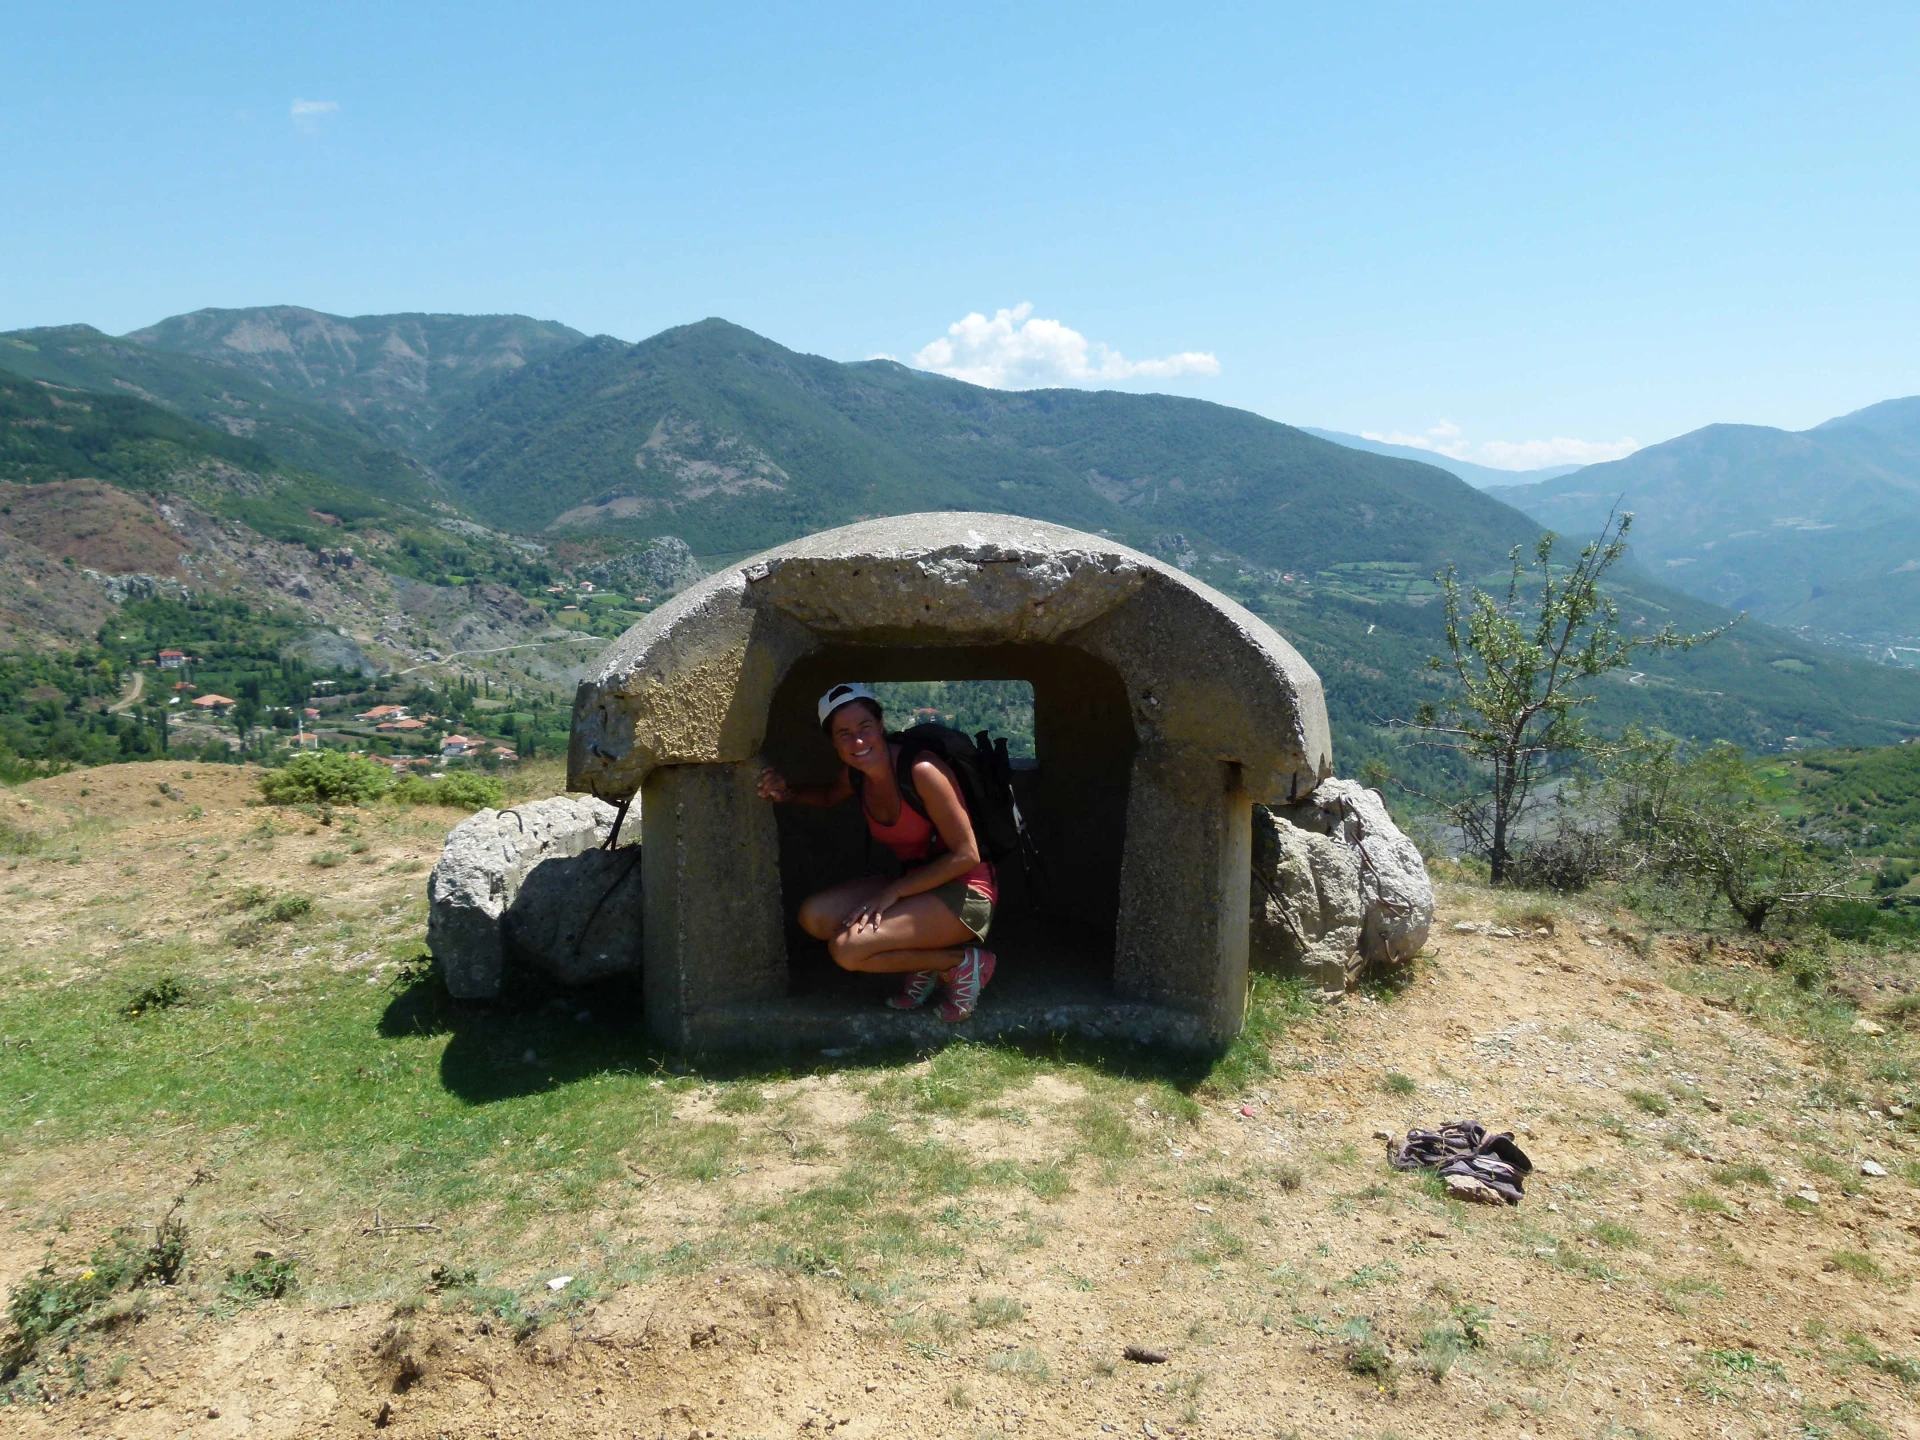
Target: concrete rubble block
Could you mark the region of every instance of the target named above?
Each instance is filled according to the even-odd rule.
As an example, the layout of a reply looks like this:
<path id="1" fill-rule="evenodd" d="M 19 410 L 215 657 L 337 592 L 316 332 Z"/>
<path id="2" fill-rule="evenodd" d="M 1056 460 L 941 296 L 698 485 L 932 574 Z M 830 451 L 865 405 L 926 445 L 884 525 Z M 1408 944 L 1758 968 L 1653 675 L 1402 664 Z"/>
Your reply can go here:
<path id="1" fill-rule="evenodd" d="M 1253 969 L 1307 980 L 1326 996 L 1342 995 L 1359 967 L 1361 935 L 1366 913 L 1358 852 L 1326 835 L 1303 829 L 1262 807 L 1253 816 L 1250 959 Z"/>
<path id="2" fill-rule="evenodd" d="M 575 856 L 605 843 L 617 812 L 613 806 L 594 798 L 556 797 L 504 810 L 481 810 L 454 828 L 429 879 L 428 942 L 452 994 L 459 998 L 492 998 L 499 993 L 507 952 L 503 920 L 533 867 L 551 858 Z"/>
<path id="3" fill-rule="evenodd" d="M 508 962 L 534 967 L 564 985 L 583 985 L 618 974 L 641 971 L 644 929 L 641 846 L 628 845 L 612 850 L 593 848 L 576 855 L 548 857 L 530 870 L 502 918 Z"/>

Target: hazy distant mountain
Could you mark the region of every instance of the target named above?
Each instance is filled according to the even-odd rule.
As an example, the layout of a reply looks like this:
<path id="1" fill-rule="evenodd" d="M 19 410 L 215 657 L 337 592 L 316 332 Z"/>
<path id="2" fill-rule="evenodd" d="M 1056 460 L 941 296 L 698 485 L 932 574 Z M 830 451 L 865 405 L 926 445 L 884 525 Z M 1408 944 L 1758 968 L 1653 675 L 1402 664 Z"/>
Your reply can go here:
<path id="1" fill-rule="evenodd" d="M 238 369 L 282 392 L 322 401 L 361 420 L 390 443 L 404 448 L 417 445 L 449 409 L 468 401 L 494 381 L 537 358 L 578 344 L 587 337 L 564 325 L 515 315 L 477 316 L 422 314 L 338 317 L 293 305 L 205 310 L 167 319 L 126 336 L 129 340 Z"/>
<path id="2" fill-rule="evenodd" d="M 1614 505 L 1635 512 L 1634 545 L 1639 561 L 1680 589 L 1814 636 L 1908 663 L 1920 662 L 1920 397 L 1883 402 L 1800 433 L 1747 425 L 1714 425 L 1557 480 L 1489 490 L 1546 525 L 1569 534 L 1591 533 Z"/>
<path id="3" fill-rule="evenodd" d="M 1522 471 L 1504 470 L 1457 459 L 1421 448 L 1391 444 L 1348 433 L 1300 426 L 1307 433 L 1349 448 L 1434 465 L 1481 489 L 1543 481 L 1569 474 L 1583 467 L 1576 465 L 1561 465 Z"/>
<path id="4" fill-rule="evenodd" d="M 386 499 L 418 502 L 433 494 L 432 482 L 423 467 L 380 439 L 369 427 L 332 408 L 277 389 L 228 366 L 109 336 L 88 325 L 72 325 L 0 333 L 0 367 L 33 379 L 100 392 L 124 394 L 162 406 L 182 416 L 253 442 L 291 466 Z"/>

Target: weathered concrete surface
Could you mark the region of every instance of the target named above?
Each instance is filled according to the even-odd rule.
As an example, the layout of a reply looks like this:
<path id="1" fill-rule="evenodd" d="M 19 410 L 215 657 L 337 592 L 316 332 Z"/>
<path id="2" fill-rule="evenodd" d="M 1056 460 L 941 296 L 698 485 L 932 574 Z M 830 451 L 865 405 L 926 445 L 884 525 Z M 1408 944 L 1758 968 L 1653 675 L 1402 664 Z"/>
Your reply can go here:
<path id="1" fill-rule="evenodd" d="M 1358 851 L 1324 834 L 1302 828 L 1263 808 L 1253 816 L 1250 965 L 1257 970 L 1307 979 L 1325 996 L 1343 994 L 1358 968 L 1361 935 L 1366 916 Z"/>
<path id="2" fill-rule="evenodd" d="M 1127 843 L 1122 868 L 1114 989 L 1117 998 L 1170 1007 L 1202 1016 L 1205 1031 L 1219 1040 L 1235 1035 L 1244 1023 L 1248 966 L 1251 805 L 1242 786 L 1238 767 L 1184 748 L 1146 747 L 1136 759 L 1128 800 Z M 1150 837 L 1150 843 L 1131 843 L 1135 836 Z"/>
<path id="3" fill-rule="evenodd" d="M 1255 819 L 1254 962 L 1313 977 L 1330 993 L 1352 983 L 1365 971 L 1409 962 L 1427 941 L 1434 911 L 1434 894 L 1419 849 L 1393 822 L 1379 793 L 1350 780 L 1330 778 L 1299 804 L 1279 807 Z M 1343 976 L 1333 974 L 1336 962 L 1344 968 Z"/>
<path id="4" fill-rule="evenodd" d="M 641 969 L 644 952 L 644 920 L 640 846 L 628 845 L 611 850 L 592 848 L 572 856 L 551 856 L 530 869 L 501 919 L 508 961 L 537 968 L 564 985 L 579 985 Z"/>
<path id="5" fill-rule="evenodd" d="M 653 1033 L 675 1044 L 729 1028 L 717 1012 L 780 994 L 785 975 L 779 837 L 763 803 L 751 800 L 751 773 L 764 749 L 818 741 L 803 697 L 782 688 L 831 659 L 843 677 L 879 678 L 904 669 L 937 669 L 941 653 L 1000 657 L 1001 675 L 1034 685 L 1037 730 L 1062 760 L 1043 780 L 1054 818 L 1127 816 L 1120 845 L 1069 841 L 1063 853 L 1088 862 L 1074 887 L 1118 919 L 1112 976 L 1115 1001 L 1162 1006 L 1224 1043 L 1243 1023 L 1248 940 L 1251 803 L 1290 803 L 1331 774 L 1331 748 L 1320 679 L 1287 642 L 1242 607 L 1170 566 L 1108 539 L 1014 516 L 947 513 L 875 520 L 798 540 L 723 571 L 690 588 L 628 632 L 593 667 L 576 695 L 568 785 L 612 800 L 644 790 L 648 1008 Z M 1074 720 L 1075 696 L 1110 694 L 1115 714 Z M 1078 772 L 1069 760 L 1083 729 L 1099 749 Z M 741 1021 L 735 1038 L 751 1044 L 755 1032 Z"/>
<path id="6" fill-rule="evenodd" d="M 428 943 L 439 963 L 450 992 L 458 998 L 490 998 L 498 995 L 507 953 L 502 920 L 532 869 L 546 859 L 578 855 L 605 842 L 616 813 L 614 807 L 594 798 L 557 797 L 505 810 L 481 810 L 453 829 L 428 882 L 429 903 Z"/>
<path id="7" fill-rule="evenodd" d="M 757 773 L 750 765 L 670 765 L 650 772 L 642 799 L 643 884 L 646 938 L 644 989 L 649 1029 L 659 1038 L 682 1046 L 694 1043 L 693 1018 L 704 1011 L 782 997 L 787 989 L 778 864 L 778 840 L 772 806 L 756 797 Z"/>

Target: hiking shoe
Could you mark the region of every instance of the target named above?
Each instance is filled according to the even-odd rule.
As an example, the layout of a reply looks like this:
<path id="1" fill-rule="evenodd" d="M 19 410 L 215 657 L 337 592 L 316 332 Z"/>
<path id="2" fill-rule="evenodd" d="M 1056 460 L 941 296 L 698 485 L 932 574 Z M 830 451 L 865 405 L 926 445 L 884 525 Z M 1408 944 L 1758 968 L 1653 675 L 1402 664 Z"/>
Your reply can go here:
<path id="1" fill-rule="evenodd" d="M 997 963 L 994 953 L 971 946 L 965 951 L 962 961 L 947 973 L 948 998 L 940 1005 L 937 1012 L 942 1020 L 950 1024 L 962 1023 L 974 1013 L 980 994 L 991 979 Z"/>
<path id="2" fill-rule="evenodd" d="M 885 1001 L 890 1007 L 900 1010 L 912 1010 L 925 1005 L 937 990 L 942 978 L 942 972 L 931 970 L 922 970 L 908 975 L 902 989 Z"/>

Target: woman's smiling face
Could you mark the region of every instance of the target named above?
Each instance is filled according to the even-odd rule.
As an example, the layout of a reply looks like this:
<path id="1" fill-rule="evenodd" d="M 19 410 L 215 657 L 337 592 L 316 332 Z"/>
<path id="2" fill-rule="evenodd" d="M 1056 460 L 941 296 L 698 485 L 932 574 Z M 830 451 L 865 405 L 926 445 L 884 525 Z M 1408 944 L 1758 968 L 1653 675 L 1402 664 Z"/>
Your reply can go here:
<path id="1" fill-rule="evenodd" d="M 883 724 L 868 703 L 854 701 L 843 705 L 829 717 L 829 734 L 837 755 L 844 764 L 859 769 L 869 768 L 878 759 L 884 763 L 886 738 Z"/>

